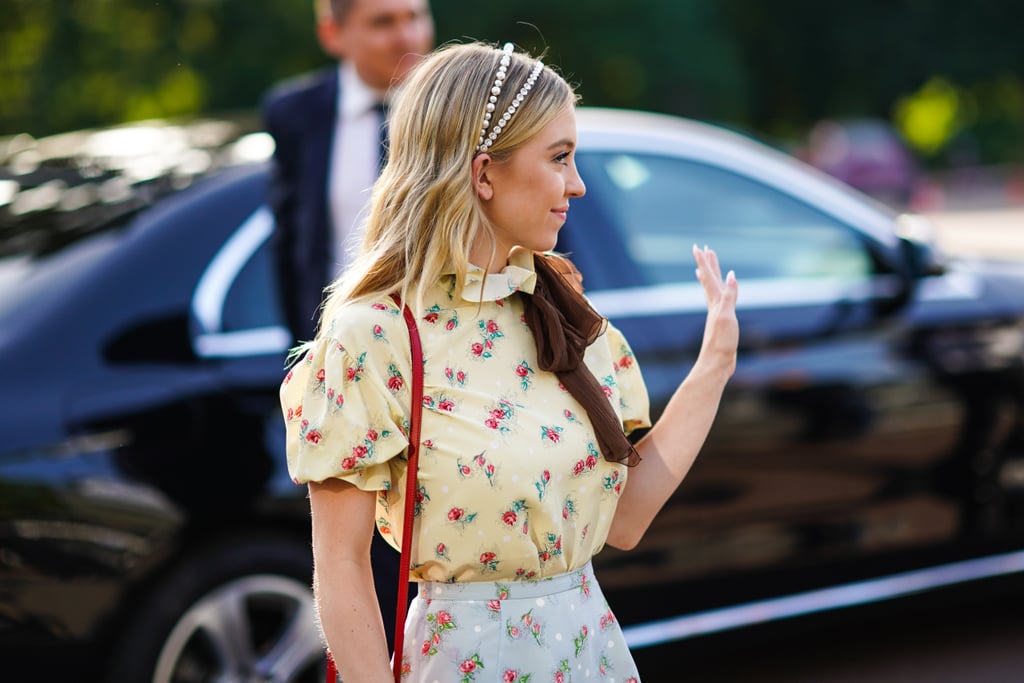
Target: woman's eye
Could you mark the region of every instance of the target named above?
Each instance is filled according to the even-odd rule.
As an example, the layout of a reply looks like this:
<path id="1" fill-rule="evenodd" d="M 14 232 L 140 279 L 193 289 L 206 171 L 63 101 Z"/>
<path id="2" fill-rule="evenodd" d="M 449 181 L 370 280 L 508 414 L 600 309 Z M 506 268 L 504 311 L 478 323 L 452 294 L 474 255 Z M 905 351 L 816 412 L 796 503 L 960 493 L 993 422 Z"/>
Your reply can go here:
<path id="1" fill-rule="evenodd" d="M 558 154 L 554 159 L 554 161 L 561 163 L 565 162 L 569 158 L 570 153 L 566 151 Z"/>

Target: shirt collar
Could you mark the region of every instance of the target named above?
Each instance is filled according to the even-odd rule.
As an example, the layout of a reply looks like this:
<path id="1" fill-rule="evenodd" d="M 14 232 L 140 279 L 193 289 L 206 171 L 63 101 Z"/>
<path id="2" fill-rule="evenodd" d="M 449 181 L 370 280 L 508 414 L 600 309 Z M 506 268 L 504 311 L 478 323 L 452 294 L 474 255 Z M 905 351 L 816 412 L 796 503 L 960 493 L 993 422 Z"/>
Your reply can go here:
<path id="1" fill-rule="evenodd" d="M 467 301 L 473 302 L 501 300 L 518 291 L 531 295 L 535 289 L 536 277 L 533 252 L 527 249 L 516 247 L 511 252 L 506 266 L 502 271 L 485 275 L 484 269 L 470 264 L 462 296 Z"/>
<path id="2" fill-rule="evenodd" d="M 345 119 L 357 117 L 371 110 L 379 103 L 384 101 L 385 93 L 375 90 L 362 81 L 357 72 L 354 65 L 344 60 L 339 66 L 339 94 L 338 115 L 340 119 Z"/>

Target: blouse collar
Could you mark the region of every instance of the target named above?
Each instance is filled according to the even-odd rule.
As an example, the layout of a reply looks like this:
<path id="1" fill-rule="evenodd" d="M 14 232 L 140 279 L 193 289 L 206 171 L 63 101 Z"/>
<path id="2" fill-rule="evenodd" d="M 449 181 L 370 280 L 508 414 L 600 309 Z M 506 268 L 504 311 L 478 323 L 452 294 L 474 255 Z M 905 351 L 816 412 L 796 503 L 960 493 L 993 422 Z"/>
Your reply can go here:
<path id="1" fill-rule="evenodd" d="M 485 271 L 480 267 L 470 264 L 462 295 L 465 300 L 471 302 L 501 300 L 518 291 L 530 294 L 534 292 L 536 281 L 533 252 L 528 249 L 517 247 L 511 251 L 506 267 L 502 271 L 485 275 Z"/>

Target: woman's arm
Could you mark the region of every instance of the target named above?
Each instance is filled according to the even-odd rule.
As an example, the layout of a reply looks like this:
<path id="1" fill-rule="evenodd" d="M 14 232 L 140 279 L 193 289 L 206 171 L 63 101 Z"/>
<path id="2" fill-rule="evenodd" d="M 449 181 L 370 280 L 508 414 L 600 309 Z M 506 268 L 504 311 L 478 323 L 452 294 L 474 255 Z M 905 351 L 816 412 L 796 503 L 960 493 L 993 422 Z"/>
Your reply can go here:
<path id="1" fill-rule="evenodd" d="M 345 683 L 386 683 L 393 680 L 387 643 L 376 596 L 370 562 L 370 544 L 374 532 L 375 492 L 362 490 L 341 480 L 330 479 L 320 483 L 309 483 L 309 490 L 312 519 L 312 538 L 314 561 L 314 590 L 318 614 L 325 637 L 340 674 Z"/>
<path id="2" fill-rule="evenodd" d="M 638 543 L 658 512 L 682 481 L 699 453 L 713 422 L 725 385 L 735 369 L 738 329 L 735 311 L 738 287 L 735 277 L 731 272 L 723 281 L 716 254 L 706 248 L 701 250 L 694 246 L 698 278 L 703 286 L 708 306 L 708 312 L 701 350 L 691 371 L 675 392 L 658 421 L 636 446 L 643 461 L 631 470 L 610 529 L 608 543 L 617 548 L 630 549 Z"/>

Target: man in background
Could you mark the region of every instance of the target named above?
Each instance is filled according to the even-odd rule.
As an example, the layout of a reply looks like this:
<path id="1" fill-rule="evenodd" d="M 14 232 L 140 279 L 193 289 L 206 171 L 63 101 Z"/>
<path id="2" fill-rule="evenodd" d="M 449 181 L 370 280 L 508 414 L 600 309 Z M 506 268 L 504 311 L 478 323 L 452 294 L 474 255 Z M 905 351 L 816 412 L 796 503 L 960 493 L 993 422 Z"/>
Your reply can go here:
<path id="1" fill-rule="evenodd" d="M 273 88 L 263 102 L 264 123 L 276 142 L 268 198 L 276 219 L 273 241 L 281 297 L 287 323 L 295 342 L 313 339 L 325 288 L 346 266 L 348 250 L 359 242 L 360 221 L 382 162 L 382 132 L 386 123 L 382 109 L 389 91 L 434 45 L 434 28 L 428 0 L 315 0 L 316 34 L 323 50 L 338 62 L 321 71 L 293 79 Z M 393 637 L 399 555 L 376 533 L 371 550 L 374 577 L 389 643 Z"/>
<path id="2" fill-rule="evenodd" d="M 316 34 L 324 52 L 339 62 L 322 71 L 294 79 L 272 89 L 263 104 L 265 126 L 276 142 L 269 196 L 276 223 L 274 239 L 278 276 L 286 320 L 295 341 L 312 340 L 324 289 L 346 266 L 349 249 L 358 244 L 360 221 L 380 167 L 384 109 L 389 91 L 434 45 L 434 28 L 428 0 L 315 0 Z"/>

